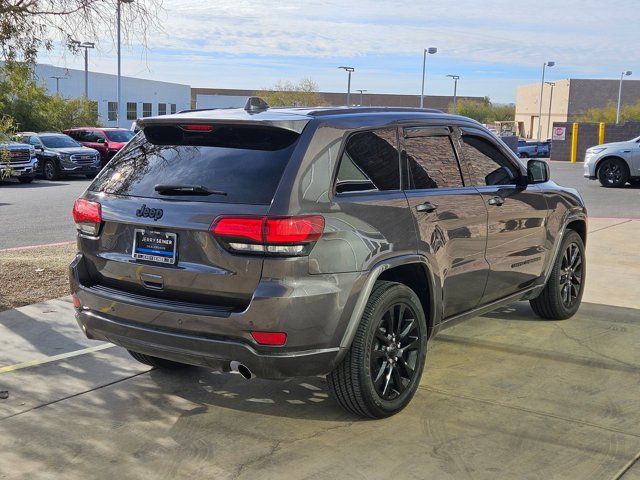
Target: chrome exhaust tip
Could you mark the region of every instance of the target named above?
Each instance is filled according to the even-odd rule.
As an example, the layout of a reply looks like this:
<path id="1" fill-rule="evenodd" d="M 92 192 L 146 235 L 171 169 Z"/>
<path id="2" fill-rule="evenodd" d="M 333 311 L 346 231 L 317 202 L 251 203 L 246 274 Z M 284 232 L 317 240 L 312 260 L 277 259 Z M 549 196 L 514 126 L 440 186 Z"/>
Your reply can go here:
<path id="1" fill-rule="evenodd" d="M 247 367 L 239 362 L 235 361 L 231 361 L 233 362 L 230 362 L 230 367 L 231 371 L 236 372 L 238 372 L 241 376 L 247 380 L 254 378 L 254 376 L 248 367 Z"/>

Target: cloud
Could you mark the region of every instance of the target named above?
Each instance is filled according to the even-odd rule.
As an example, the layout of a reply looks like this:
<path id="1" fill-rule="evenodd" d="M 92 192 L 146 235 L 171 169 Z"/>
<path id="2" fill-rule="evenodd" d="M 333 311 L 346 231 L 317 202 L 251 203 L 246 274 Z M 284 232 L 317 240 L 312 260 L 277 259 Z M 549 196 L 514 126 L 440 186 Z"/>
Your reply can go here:
<path id="1" fill-rule="evenodd" d="M 640 32 L 628 16 L 637 10 L 638 0 L 611 0 L 605 3 L 593 0 L 545 0 L 531 1 L 493 0 L 489 2 L 474 0 L 406 2 L 400 1 L 364 0 L 349 2 L 330 0 L 287 2 L 272 0 L 164 0 L 163 31 L 147 33 L 152 42 L 145 61 L 141 61 L 140 46 L 134 45 L 126 50 L 127 62 L 143 75 L 148 63 L 152 76 L 197 85 L 259 88 L 274 83 L 274 79 L 312 77 L 325 89 L 343 88 L 341 77 L 333 70 L 338 63 L 349 62 L 358 67 L 357 73 L 367 89 L 406 92 L 413 88 L 421 67 L 421 52 L 424 47 L 437 46 L 440 52 L 429 63 L 433 74 L 462 73 L 466 84 L 474 94 L 487 94 L 507 100 L 514 97 L 516 84 L 537 82 L 542 62 L 552 59 L 558 63 L 551 76 L 612 76 L 623 69 L 640 70 Z M 111 37 L 105 36 L 100 63 L 112 61 Z M 439 78 L 432 83 L 434 88 L 450 89 L 448 81 Z"/>

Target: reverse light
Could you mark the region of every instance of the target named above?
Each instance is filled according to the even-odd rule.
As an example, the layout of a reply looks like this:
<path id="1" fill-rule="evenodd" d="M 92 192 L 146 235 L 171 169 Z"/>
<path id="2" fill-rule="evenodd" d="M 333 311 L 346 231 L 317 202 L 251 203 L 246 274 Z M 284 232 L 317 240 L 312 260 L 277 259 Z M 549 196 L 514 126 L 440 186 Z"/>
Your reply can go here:
<path id="1" fill-rule="evenodd" d="M 214 221 L 211 230 L 223 243 L 226 247 L 234 251 L 249 253 L 281 255 L 306 255 L 324 231 L 325 222 L 323 217 L 319 215 L 309 215 L 307 216 L 275 217 L 228 217 L 224 216 Z"/>
<path id="2" fill-rule="evenodd" d="M 261 345 L 277 346 L 281 346 L 285 344 L 287 336 L 285 332 L 266 332 L 252 331 L 251 335 L 256 342 Z"/>
<path id="3" fill-rule="evenodd" d="M 78 198 L 74 204 L 72 212 L 73 218 L 77 228 L 82 233 L 91 236 L 95 236 L 98 234 L 102 220 L 101 213 L 101 206 L 98 202 L 94 202 L 83 198 Z"/>

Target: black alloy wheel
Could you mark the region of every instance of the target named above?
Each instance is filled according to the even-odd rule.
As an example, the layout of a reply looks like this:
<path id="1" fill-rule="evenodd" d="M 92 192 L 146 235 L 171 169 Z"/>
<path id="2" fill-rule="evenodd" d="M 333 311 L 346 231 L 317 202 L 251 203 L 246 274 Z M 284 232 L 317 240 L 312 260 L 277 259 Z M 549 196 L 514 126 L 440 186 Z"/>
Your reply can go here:
<path id="1" fill-rule="evenodd" d="M 52 160 L 48 160 L 44 163 L 43 170 L 44 178 L 50 181 L 56 180 L 59 178 L 59 174 L 55 165 L 53 161 Z"/>
<path id="2" fill-rule="evenodd" d="M 530 299 L 530 304 L 534 312 L 542 318 L 552 320 L 563 320 L 571 317 L 577 312 L 580 306 L 585 286 L 586 268 L 586 259 L 583 239 L 575 230 L 567 230 L 554 260 L 551 272 L 544 288 L 536 298 Z"/>
<path id="3" fill-rule="evenodd" d="M 628 167 L 624 161 L 616 158 L 611 158 L 604 161 L 598 169 L 598 178 L 602 186 L 607 187 L 620 187 L 624 186 L 628 179 L 629 175 Z"/>
<path id="4" fill-rule="evenodd" d="M 376 332 L 374 340 L 371 345 L 371 377 L 374 387 L 380 398 L 389 401 L 399 397 L 415 379 L 416 367 L 421 351 L 424 347 L 420 339 L 419 328 L 415 313 L 409 304 L 401 302 L 390 306 L 380 319 Z"/>
<path id="5" fill-rule="evenodd" d="M 580 249 L 576 243 L 571 243 L 565 250 L 562 260 L 560 272 L 559 287 L 562 300 L 564 304 L 567 308 L 571 308 L 577 300 L 582 286 L 582 274 L 583 268 L 582 255 Z"/>
<path id="6" fill-rule="evenodd" d="M 372 418 L 383 418 L 396 414 L 408 405 L 417 390 L 425 364 L 427 345 L 427 323 L 421 302 L 414 291 L 406 285 L 389 281 L 377 281 L 370 295 L 351 345 L 344 358 L 327 377 L 328 385 L 335 399 L 346 410 L 355 415 Z"/>

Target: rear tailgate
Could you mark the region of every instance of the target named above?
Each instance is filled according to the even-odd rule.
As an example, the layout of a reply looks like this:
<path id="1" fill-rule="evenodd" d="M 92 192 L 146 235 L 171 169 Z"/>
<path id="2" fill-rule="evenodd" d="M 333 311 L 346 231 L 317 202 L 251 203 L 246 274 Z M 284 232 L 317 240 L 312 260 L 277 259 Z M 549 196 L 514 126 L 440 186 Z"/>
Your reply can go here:
<path id="1" fill-rule="evenodd" d="M 99 235 L 95 238 L 81 237 L 80 242 L 91 286 L 109 293 L 156 298 L 204 307 L 210 306 L 228 310 L 240 310 L 248 305 L 261 277 L 263 260 L 262 256 L 233 254 L 223 248 L 209 231 L 213 221 L 221 215 L 266 215 L 283 172 L 296 145 L 298 133 L 273 127 L 216 125 L 210 130 L 199 128 L 191 132 L 176 126 L 148 127 L 128 144 L 104 169 L 89 188 L 85 198 L 100 203 L 102 211 L 102 223 Z M 197 186 L 211 192 L 206 194 L 189 191 L 158 191 L 157 185 Z M 165 243 L 155 248 L 149 242 L 151 240 Z"/>

